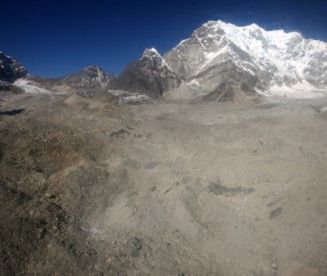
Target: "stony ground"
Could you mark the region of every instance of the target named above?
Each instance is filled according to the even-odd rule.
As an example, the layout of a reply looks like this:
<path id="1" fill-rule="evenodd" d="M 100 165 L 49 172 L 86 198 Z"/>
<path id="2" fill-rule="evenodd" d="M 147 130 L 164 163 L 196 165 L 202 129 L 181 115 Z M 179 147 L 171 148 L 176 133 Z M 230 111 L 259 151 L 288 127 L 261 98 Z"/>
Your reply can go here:
<path id="1" fill-rule="evenodd" d="M 320 108 L 327 105 L 327 100 L 265 102 L 240 104 L 205 102 L 189 103 L 185 100 L 165 98 L 156 103 L 136 106 L 116 106 L 110 97 L 83 98 L 76 95 L 42 95 L 21 94 L 2 97 L 0 112 L 0 275 L 235 275 L 295 275 L 327 275 L 327 170 L 327 113 Z"/>

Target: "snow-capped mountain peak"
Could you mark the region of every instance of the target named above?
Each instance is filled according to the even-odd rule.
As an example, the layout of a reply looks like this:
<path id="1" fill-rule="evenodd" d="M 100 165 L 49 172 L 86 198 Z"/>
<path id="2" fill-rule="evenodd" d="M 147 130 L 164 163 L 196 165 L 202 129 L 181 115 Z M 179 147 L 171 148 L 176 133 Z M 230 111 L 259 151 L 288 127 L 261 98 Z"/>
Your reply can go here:
<path id="1" fill-rule="evenodd" d="M 156 98 L 163 94 L 163 92 L 171 89 L 177 87 L 180 83 L 180 81 L 164 59 L 155 48 L 150 48 L 144 50 L 143 54 L 139 60 L 128 65 L 124 71 L 114 80 L 114 88 L 122 90 L 135 91 L 146 94 L 154 98 Z"/>
<path id="2" fill-rule="evenodd" d="M 305 39 L 299 32 L 286 32 L 282 30 L 275 30 L 267 31 L 254 23 L 246 26 L 239 26 L 219 20 L 217 21 L 209 21 L 193 32 L 191 37 L 182 41 L 164 56 L 170 67 L 182 78 L 188 80 L 196 79 L 205 86 L 211 86 L 218 85 L 227 78 L 233 78 L 238 82 L 255 82 L 255 87 L 260 90 L 268 90 L 274 87 L 291 87 L 301 85 L 311 90 L 327 88 L 327 78 L 326 74 L 327 64 L 327 43 L 310 39 Z"/>
<path id="3" fill-rule="evenodd" d="M 146 48 L 144 51 L 140 60 L 146 60 L 151 62 L 151 61 L 158 67 L 165 67 L 170 70 L 170 68 L 166 61 L 164 59 L 160 54 L 155 48 Z"/>
<path id="4" fill-rule="evenodd" d="M 142 59 L 144 57 L 161 57 L 161 56 L 158 51 L 154 48 L 153 47 L 151 48 L 146 48 L 143 53 L 142 55 Z"/>

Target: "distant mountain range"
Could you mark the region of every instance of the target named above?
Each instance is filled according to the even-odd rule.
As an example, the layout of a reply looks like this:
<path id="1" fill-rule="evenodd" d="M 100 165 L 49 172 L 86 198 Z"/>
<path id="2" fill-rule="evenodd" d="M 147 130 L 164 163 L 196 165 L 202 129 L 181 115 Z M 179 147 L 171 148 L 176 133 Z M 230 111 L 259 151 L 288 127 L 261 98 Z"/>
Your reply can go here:
<path id="1" fill-rule="evenodd" d="M 88 66 L 77 72 L 73 74 L 57 78 L 45 78 L 29 75 L 25 78 L 32 84 L 41 86 L 46 89 L 57 91 L 68 92 L 77 92 L 82 90 L 99 89 L 106 89 L 111 83 L 114 78 L 115 77 L 107 73 L 101 68 L 97 66 Z"/>
<path id="2" fill-rule="evenodd" d="M 181 85 L 189 86 L 208 93 L 206 98 L 223 97 L 219 94 L 227 91 L 241 91 L 252 94 L 253 92 L 272 95 L 286 92 L 291 95 L 305 94 L 314 95 L 322 91 L 327 91 L 327 43 L 310 39 L 306 39 L 299 33 L 295 32 L 287 33 L 282 30 L 267 31 L 255 24 L 241 27 L 221 21 L 209 21 L 193 32 L 191 37 L 182 41 L 162 57 L 155 48 L 146 49 L 139 60 L 128 65 L 124 71 L 117 76 L 109 75 L 102 69 L 96 66 L 90 66 L 74 74 L 60 78 L 49 79 L 27 76 L 27 69 L 12 58 L 0 53 L 0 80 L 12 82 L 19 78 L 25 77 L 35 84 L 45 88 L 60 91 L 71 91 L 95 89 L 102 89 L 121 90 L 145 94 L 153 98 L 159 97 L 166 91 L 175 89 Z"/>

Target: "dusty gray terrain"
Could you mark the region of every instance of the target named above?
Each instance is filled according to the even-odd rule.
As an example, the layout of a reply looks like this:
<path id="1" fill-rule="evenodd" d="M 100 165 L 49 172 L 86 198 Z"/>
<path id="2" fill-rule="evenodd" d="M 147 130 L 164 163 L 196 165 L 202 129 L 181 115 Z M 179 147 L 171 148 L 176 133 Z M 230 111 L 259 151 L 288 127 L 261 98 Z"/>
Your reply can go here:
<path id="1" fill-rule="evenodd" d="M 250 275 L 256 276 L 283 275 L 327 275 L 327 127 L 327 113 L 321 108 L 327 105 L 327 99 L 300 101 L 259 102 L 242 104 L 234 103 L 201 102 L 193 103 L 168 97 L 152 104 L 116 106 L 110 97 L 83 98 L 76 95 L 43 95 L 19 94 L 2 97 L 0 119 L 0 275 Z"/>

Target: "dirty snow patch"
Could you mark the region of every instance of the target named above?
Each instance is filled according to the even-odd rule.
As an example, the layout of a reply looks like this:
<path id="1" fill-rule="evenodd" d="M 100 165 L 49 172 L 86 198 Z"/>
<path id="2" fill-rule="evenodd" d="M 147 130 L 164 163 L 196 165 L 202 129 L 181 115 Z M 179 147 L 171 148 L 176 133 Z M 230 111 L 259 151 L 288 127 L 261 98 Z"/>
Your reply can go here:
<path id="1" fill-rule="evenodd" d="M 25 93 L 38 94 L 65 94 L 63 93 L 58 93 L 42 88 L 39 87 L 33 84 L 33 83 L 26 79 L 19 79 L 14 82 L 15 87 L 16 86 L 19 87 L 25 91 Z"/>

